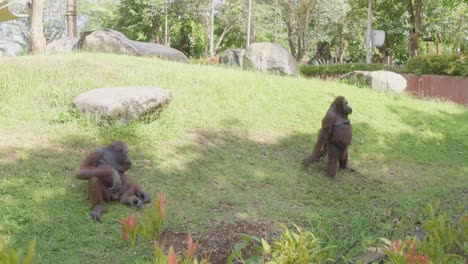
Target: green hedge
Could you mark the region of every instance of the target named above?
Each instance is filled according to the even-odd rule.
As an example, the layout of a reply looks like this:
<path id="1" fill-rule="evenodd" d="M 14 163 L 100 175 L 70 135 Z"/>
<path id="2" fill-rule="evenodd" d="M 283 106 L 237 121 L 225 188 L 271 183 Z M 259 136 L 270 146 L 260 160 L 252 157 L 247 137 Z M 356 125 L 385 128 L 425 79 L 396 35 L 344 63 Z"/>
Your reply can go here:
<path id="1" fill-rule="evenodd" d="M 315 66 L 311 65 L 300 65 L 300 73 L 306 77 L 317 77 L 331 75 L 336 75 L 345 74 L 354 71 L 370 71 L 385 70 L 400 73 L 427 74 L 462 76 L 468 76 L 468 58 L 466 55 L 450 54 L 446 54 L 442 55 L 431 55 L 414 57 L 409 60 L 405 68 L 394 67 L 382 64 L 350 64 L 328 65 Z"/>
<path id="2" fill-rule="evenodd" d="M 464 76 L 468 76 L 468 58 L 466 55 L 450 54 L 446 54 L 442 55 L 434 55 L 418 56 L 411 58 L 408 62 L 406 66 L 407 71 L 411 73 L 418 74 L 426 74 L 445 75 Z"/>
<path id="3" fill-rule="evenodd" d="M 325 75 L 330 75 L 345 74 L 354 71 L 372 71 L 385 70 L 397 72 L 402 72 L 403 69 L 382 64 L 338 64 L 334 65 L 323 65 L 319 66 L 309 65 L 300 65 L 300 72 L 303 76 L 307 77 L 311 77 Z"/>

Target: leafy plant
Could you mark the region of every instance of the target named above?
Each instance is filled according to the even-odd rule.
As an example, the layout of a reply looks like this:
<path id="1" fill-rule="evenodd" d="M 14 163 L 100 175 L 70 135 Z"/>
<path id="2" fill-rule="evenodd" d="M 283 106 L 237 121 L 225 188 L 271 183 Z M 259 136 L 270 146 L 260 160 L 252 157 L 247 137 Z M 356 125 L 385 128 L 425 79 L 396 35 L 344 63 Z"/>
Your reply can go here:
<path id="1" fill-rule="evenodd" d="M 164 252 L 160 246 L 157 241 L 154 241 L 154 264 L 179 264 L 177 263 L 184 264 L 209 264 L 209 258 L 205 258 L 198 260 L 195 256 L 195 252 L 198 246 L 198 242 L 193 242 L 192 236 L 188 235 L 188 245 L 187 250 L 183 250 L 183 255 L 179 262 L 172 246 L 170 246 L 169 251 L 167 256 Z"/>
<path id="2" fill-rule="evenodd" d="M 153 203 L 154 210 L 146 211 L 143 213 L 133 214 L 130 216 L 119 221 L 120 227 L 121 227 L 122 237 L 125 241 L 129 241 L 134 248 L 135 243 L 139 236 L 143 237 L 146 241 L 150 238 L 157 240 L 163 228 L 166 217 L 166 211 L 165 207 L 166 197 L 165 193 L 160 193 L 157 197 Z"/>
<path id="3" fill-rule="evenodd" d="M 468 60 L 466 55 L 451 54 L 447 54 L 439 55 L 431 54 L 433 55 L 418 56 L 411 58 L 408 62 L 406 66 L 408 72 L 416 74 L 426 74 L 447 75 L 464 76 L 468 76 Z"/>
<path id="4" fill-rule="evenodd" d="M 310 77 L 326 75 L 339 75 L 344 74 L 355 71 L 373 71 L 384 70 L 398 72 L 404 72 L 404 69 L 390 66 L 382 64 L 369 64 L 356 63 L 352 64 L 347 64 L 325 65 L 320 66 L 308 65 L 301 65 L 300 68 L 301 75 L 306 77 Z"/>
<path id="5" fill-rule="evenodd" d="M 228 258 L 227 261 L 228 264 L 237 263 L 265 263 L 266 260 L 268 260 L 271 254 L 271 246 L 264 239 L 253 236 L 244 235 L 241 242 L 235 244 L 232 252 Z M 244 255 L 244 251 L 250 251 L 256 252 L 246 257 Z"/>
<path id="6" fill-rule="evenodd" d="M 142 214 L 133 214 L 126 218 L 120 220 L 119 223 L 121 227 L 122 237 L 124 241 L 130 241 L 133 248 L 137 239 L 141 237 L 147 240 L 151 238 L 154 242 L 154 264 L 175 264 L 179 263 L 184 264 L 209 264 L 208 258 L 205 258 L 199 261 L 194 254 L 198 245 L 198 242 L 194 242 L 190 234 L 188 237 L 188 249 L 183 251 L 183 255 L 179 262 L 172 246 L 171 245 L 167 256 L 157 241 L 164 226 L 166 218 L 166 210 L 165 205 L 166 201 L 166 197 L 165 193 L 160 193 L 153 203 L 154 210 L 149 211 Z"/>
<path id="7" fill-rule="evenodd" d="M 280 238 L 274 242 L 272 250 L 272 260 L 268 263 L 272 264 L 303 263 L 325 263 L 332 260 L 329 256 L 329 251 L 333 246 L 322 247 L 318 238 L 310 231 L 304 231 L 296 225 L 294 225 L 296 232 L 292 231 L 283 225 L 284 232 Z"/>
<path id="8" fill-rule="evenodd" d="M 302 263 L 326 263 L 332 261 L 328 251 L 335 246 L 322 247 L 318 238 L 310 231 L 304 231 L 295 224 L 294 227 L 297 231 L 292 231 L 283 224 L 284 232 L 279 238 L 274 241 L 272 246 L 262 238 L 248 236 L 244 236 L 242 242 L 235 244 L 233 253 L 229 257 L 227 262 L 228 264 L 235 263 L 261 263 L 275 264 Z M 243 250 L 250 246 L 257 254 L 252 255 L 247 258 L 243 258 Z"/>
<path id="9" fill-rule="evenodd" d="M 426 205 L 424 215 L 424 219 L 420 220 L 421 226 L 426 235 L 420 240 L 415 237 L 407 236 L 403 242 L 400 240 L 391 241 L 387 239 L 380 239 L 386 243 L 386 252 L 391 262 L 389 263 L 401 264 L 412 263 L 416 264 L 437 263 L 463 263 L 465 260 L 465 252 L 467 251 L 465 239 L 467 237 L 468 223 L 468 215 L 464 212 L 459 215 L 455 221 L 448 218 L 447 213 L 438 211 L 439 204 L 434 205 Z"/>
<path id="10" fill-rule="evenodd" d="M 33 262 L 33 260 L 35 253 L 35 249 L 36 239 L 32 240 L 28 248 L 28 253 L 26 257 L 22 258 L 20 253 L 13 249 L 7 247 L 5 240 L 1 237 L 0 238 L 0 263 L 11 264 L 29 264 Z"/>

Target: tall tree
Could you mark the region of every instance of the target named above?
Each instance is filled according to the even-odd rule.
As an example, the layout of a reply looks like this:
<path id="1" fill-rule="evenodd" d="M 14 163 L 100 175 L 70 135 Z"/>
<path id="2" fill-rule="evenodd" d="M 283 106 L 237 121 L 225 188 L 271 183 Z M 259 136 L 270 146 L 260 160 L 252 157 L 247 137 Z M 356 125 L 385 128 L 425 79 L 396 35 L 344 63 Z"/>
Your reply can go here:
<path id="1" fill-rule="evenodd" d="M 281 4 L 283 9 L 284 15 L 288 36 L 288 40 L 291 52 L 294 57 L 299 61 L 304 57 L 305 53 L 308 48 L 308 42 L 306 38 L 306 35 L 308 31 L 309 24 L 312 19 L 312 13 L 315 6 L 316 2 L 315 0 L 281 0 Z"/>
<path id="2" fill-rule="evenodd" d="M 67 0 L 67 15 L 66 13 L 67 19 L 67 35 L 70 39 L 77 36 L 77 23 L 76 0 Z"/>
<path id="3" fill-rule="evenodd" d="M 43 23 L 43 4 L 42 0 L 28 0 L 28 6 L 30 18 L 30 50 L 32 54 L 44 54 L 46 46 L 46 40 L 44 36 Z"/>
<path id="4" fill-rule="evenodd" d="M 252 9 L 252 0 L 247 0 L 248 4 L 247 24 L 247 26 L 246 46 L 247 48 L 250 44 L 251 34 L 251 27 Z"/>
<path id="5" fill-rule="evenodd" d="M 137 1 L 133 0 L 121 0 L 116 11 L 116 20 L 113 24 L 113 28 L 117 29 L 126 35 L 131 39 L 142 41 L 153 41 L 157 43 L 164 43 L 165 39 L 164 27 L 165 25 L 165 14 L 164 12 L 165 0 L 141 0 Z"/>
<path id="6" fill-rule="evenodd" d="M 409 53 L 409 57 L 415 56 L 419 54 L 419 42 L 422 24 L 422 0 L 408 0 L 408 6 L 409 20 L 411 27 L 409 34 L 409 41 L 408 45 Z"/>
<path id="7" fill-rule="evenodd" d="M 338 0 L 279 0 L 283 11 L 283 16 L 286 26 L 290 50 L 292 54 L 298 61 L 302 60 L 309 50 L 313 43 L 323 42 L 331 42 L 330 33 L 336 30 L 337 22 L 342 20 L 349 8 L 348 1 Z"/>

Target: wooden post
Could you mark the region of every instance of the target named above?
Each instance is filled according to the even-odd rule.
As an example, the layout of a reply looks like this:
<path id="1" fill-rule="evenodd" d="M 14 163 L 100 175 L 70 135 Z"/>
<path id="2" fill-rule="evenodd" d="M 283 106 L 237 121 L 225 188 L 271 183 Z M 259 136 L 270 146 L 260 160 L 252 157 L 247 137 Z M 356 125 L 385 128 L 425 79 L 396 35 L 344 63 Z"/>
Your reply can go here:
<path id="1" fill-rule="evenodd" d="M 33 54 L 45 54 L 46 40 L 44 36 L 43 25 L 43 0 L 28 0 L 28 6 L 30 22 L 30 52 Z"/>

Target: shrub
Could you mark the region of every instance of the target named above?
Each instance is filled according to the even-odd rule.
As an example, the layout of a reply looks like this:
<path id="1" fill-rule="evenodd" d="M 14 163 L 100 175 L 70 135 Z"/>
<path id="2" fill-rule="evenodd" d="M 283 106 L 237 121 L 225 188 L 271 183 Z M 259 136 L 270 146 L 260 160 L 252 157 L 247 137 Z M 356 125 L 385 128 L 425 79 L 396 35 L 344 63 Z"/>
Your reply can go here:
<path id="1" fill-rule="evenodd" d="M 309 77 L 317 76 L 319 77 L 325 75 L 338 75 L 344 74 L 355 71 L 372 71 L 385 70 L 397 72 L 401 72 L 405 69 L 403 69 L 382 64 L 337 64 L 335 65 L 323 65 L 319 66 L 307 65 L 300 65 L 300 72 L 302 76 Z"/>
<path id="2" fill-rule="evenodd" d="M 411 73 L 418 74 L 426 74 L 445 75 L 464 76 L 468 76 L 468 59 L 466 55 L 450 54 L 445 54 L 441 55 L 435 55 L 417 56 L 410 59 L 409 60 L 406 66 L 407 71 Z"/>
<path id="3" fill-rule="evenodd" d="M 384 239 L 380 239 L 386 243 L 386 252 L 391 262 L 387 263 L 402 264 L 412 263 L 416 264 L 437 263 L 465 263 L 466 241 L 465 243 L 468 227 L 468 215 L 465 213 L 460 214 L 455 221 L 449 218 L 445 212 L 438 212 L 437 206 L 426 205 L 425 213 L 421 221 L 421 226 L 425 233 L 424 239 L 419 240 L 415 237 L 411 237 L 407 236 L 403 242 L 399 240 L 391 241 Z"/>
<path id="4" fill-rule="evenodd" d="M 122 238 L 126 241 L 130 241 L 133 248 L 138 237 L 140 236 L 147 240 L 151 238 L 157 240 L 163 228 L 166 218 L 166 211 L 165 207 L 166 197 L 164 193 L 158 195 L 157 199 L 153 202 L 154 210 L 146 211 L 141 214 L 133 214 L 126 218 L 120 220 L 119 222 L 122 234 Z"/>
<path id="5" fill-rule="evenodd" d="M 261 239 L 254 237 L 245 236 L 243 242 L 239 243 L 234 246 L 234 251 L 229 257 L 227 263 L 232 264 L 234 260 L 238 263 L 257 263 L 280 264 L 309 263 L 316 263 L 316 264 L 332 262 L 328 251 L 335 246 L 322 247 L 320 241 L 309 231 L 304 231 L 296 225 L 294 225 L 295 231 L 290 230 L 286 226 L 282 225 L 284 229 L 283 233 L 279 238 L 274 241 L 271 247 L 262 237 Z M 250 256 L 244 260 L 242 250 L 250 246 L 259 254 L 257 255 Z M 249 244 L 254 244 L 253 247 Z"/>
<path id="6" fill-rule="evenodd" d="M 210 259 L 206 258 L 199 260 L 194 256 L 199 242 L 194 242 L 190 234 L 188 237 L 188 249 L 183 251 L 183 255 L 178 262 L 177 255 L 176 255 L 172 246 L 171 245 L 167 255 L 165 254 L 158 241 L 159 235 L 163 229 L 166 218 L 166 211 L 165 207 L 166 197 L 165 193 L 160 193 L 154 201 L 154 210 L 146 211 L 141 214 L 133 214 L 126 218 L 121 219 L 119 223 L 121 230 L 123 240 L 130 241 L 132 247 L 134 247 L 137 239 L 141 237 L 148 241 L 151 238 L 154 242 L 154 259 L 153 263 L 158 264 L 208 264 Z"/>
<path id="7" fill-rule="evenodd" d="M 20 253 L 15 250 L 7 247 L 5 240 L 1 237 L 0 238 L 0 263 L 13 264 L 18 264 L 22 263 L 25 264 L 29 264 L 33 262 L 33 260 L 35 253 L 35 248 L 36 240 L 34 239 L 30 244 L 28 248 L 28 253 L 26 257 L 22 258 Z M 23 259 L 23 261 L 20 260 Z"/>

